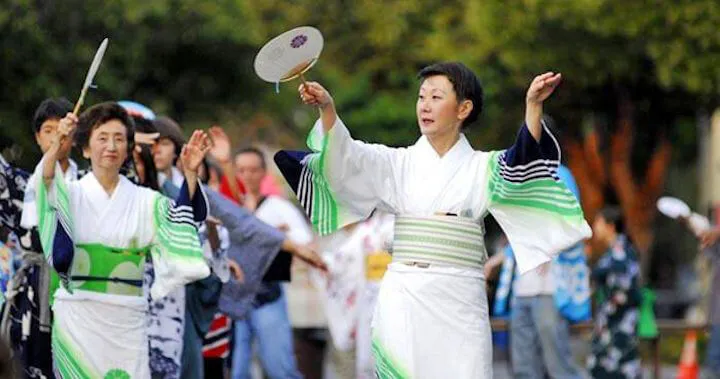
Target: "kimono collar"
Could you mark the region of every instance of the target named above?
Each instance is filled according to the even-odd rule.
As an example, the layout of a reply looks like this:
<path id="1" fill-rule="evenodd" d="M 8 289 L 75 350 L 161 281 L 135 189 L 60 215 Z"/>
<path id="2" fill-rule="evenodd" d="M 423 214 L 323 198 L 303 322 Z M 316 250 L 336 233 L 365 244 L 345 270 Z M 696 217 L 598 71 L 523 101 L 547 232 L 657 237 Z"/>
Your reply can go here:
<path id="1" fill-rule="evenodd" d="M 91 206 L 98 215 L 104 215 L 112 204 L 118 202 L 122 203 L 128 195 L 128 187 L 132 185 L 126 177 L 120 175 L 118 183 L 112 194 L 113 195 L 108 195 L 93 173 L 91 171 L 81 179 L 81 184 L 86 190 L 86 194 Z"/>
<path id="2" fill-rule="evenodd" d="M 465 157 L 472 154 L 474 150 L 463 133 L 461 133 L 458 140 L 448 152 L 444 156 L 440 157 L 430 143 L 427 137 L 423 135 L 418 140 L 415 145 L 424 155 L 439 161 L 449 161 L 451 162 Z"/>

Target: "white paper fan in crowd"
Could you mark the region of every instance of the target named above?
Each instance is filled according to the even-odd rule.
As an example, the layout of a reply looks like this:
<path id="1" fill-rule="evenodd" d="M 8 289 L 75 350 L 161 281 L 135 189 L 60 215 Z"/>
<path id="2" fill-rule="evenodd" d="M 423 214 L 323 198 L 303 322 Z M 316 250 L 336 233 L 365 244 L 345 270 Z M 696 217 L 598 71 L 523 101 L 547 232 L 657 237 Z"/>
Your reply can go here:
<path id="1" fill-rule="evenodd" d="M 674 197 L 661 197 L 657 202 L 657 207 L 660 212 L 669 217 L 675 219 L 679 217 L 688 217 L 691 215 L 691 211 L 689 207 L 686 203 L 679 199 Z"/>
<path id="2" fill-rule="evenodd" d="M 78 115 L 80 108 L 84 103 L 84 100 L 88 90 L 93 84 L 93 81 L 96 75 L 101 63 L 108 45 L 108 38 L 105 38 L 101 43 L 95 54 L 94 58 L 88 71 L 78 100 L 73 110 L 73 114 Z"/>
<path id="3" fill-rule="evenodd" d="M 313 27 L 303 26 L 288 31 L 274 38 L 265 44 L 255 57 L 254 66 L 256 74 L 262 79 L 271 83 L 286 82 L 301 77 L 306 72 L 317 62 L 323 49 L 324 43 L 323 37 L 319 30 Z"/>

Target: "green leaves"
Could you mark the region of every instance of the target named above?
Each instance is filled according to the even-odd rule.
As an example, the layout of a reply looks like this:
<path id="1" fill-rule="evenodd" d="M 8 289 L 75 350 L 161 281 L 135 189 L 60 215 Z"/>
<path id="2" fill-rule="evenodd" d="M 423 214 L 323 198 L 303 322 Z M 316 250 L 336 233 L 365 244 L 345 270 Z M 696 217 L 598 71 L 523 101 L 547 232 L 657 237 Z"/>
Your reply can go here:
<path id="1" fill-rule="evenodd" d="M 326 44 L 319 64 L 307 75 L 309 80 L 320 80 L 333 92 L 341 114 L 358 136 L 395 144 L 412 143 L 417 135 L 414 107 L 417 85 L 416 72 L 427 63 L 448 60 L 461 60 L 477 72 L 486 88 L 486 110 L 482 118 L 481 147 L 507 145 L 522 119 L 524 92 L 533 76 L 547 70 L 563 72 L 566 81 L 548 106 L 567 114 L 613 113 L 606 89 L 618 84 L 636 90 L 640 102 L 648 92 L 660 92 L 665 102 L 676 103 L 676 98 L 685 97 L 682 106 L 718 105 L 720 82 L 720 8 L 715 0 L 629 2 L 617 0 L 525 0 L 511 4 L 498 0 L 471 1 L 411 0 L 382 1 L 246 0 L 153 0 L 32 2 L 27 0 L 12 0 L 0 13 L 0 74 L 3 80 L 0 101 L 0 149 L 13 141 L 26 148 L 25 166 L 37 160 L 28 126 L 35 106 L 47 96 L 65 96 L 74 102 L 93 53 L 103 36 L 110 37 L 110 46 L 96 80 L 99 89 L 89 94 L 88 105 L 104 100 L 131 99 L 147 104 L 160 113 L 168 113 L 187 126 L 207 126 L 212 122 L 240 125 L 260 114 L 281 130 L 296 134 L 299 142 L 315 116 L 313 111 L 300 106 L 296 93 L 297 82 L 283 85 L 280 94 L 254 76 L 252 65 L 255 53 L 269 38 L 298 25 L 313 25 L 323 32 Z"/>

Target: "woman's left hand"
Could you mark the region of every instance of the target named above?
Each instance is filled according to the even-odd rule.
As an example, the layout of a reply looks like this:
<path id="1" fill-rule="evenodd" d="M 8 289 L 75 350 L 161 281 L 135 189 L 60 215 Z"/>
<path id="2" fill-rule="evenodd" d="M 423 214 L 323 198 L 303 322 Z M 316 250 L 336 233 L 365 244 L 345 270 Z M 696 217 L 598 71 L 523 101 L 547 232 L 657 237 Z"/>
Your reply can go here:
<path id="1" fill-rule="evenodd" d="M 180 157 L 183 169 L 187 172 L 197 174 L 198 169 L 205 156 L 210 150 L 212 146 L 211 140 L 205 132 L 200 130 L 195 130 L 187 144 L 184 145 Z"/>
<path id="2" fill-rule="evenodd" d="M 548 98 L 554 91 L 561 81 L 562 75 L 559 73 L 549 72 L 536 76 L 531 83 L 527 92 L 526 101 L 529 104 L 540 104 Z"/>

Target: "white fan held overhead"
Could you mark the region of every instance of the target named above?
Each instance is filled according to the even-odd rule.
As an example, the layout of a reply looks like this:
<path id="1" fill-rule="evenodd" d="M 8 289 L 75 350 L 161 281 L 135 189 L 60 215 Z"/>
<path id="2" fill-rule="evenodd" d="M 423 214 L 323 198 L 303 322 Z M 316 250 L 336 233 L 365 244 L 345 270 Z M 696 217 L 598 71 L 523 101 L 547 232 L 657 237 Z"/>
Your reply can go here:
<path id="1" fill-rule="evenodd" d="M 92 85 L 93 80 L 97 72 L 102 61 L 103 57 L 108 45 L 108 38 L 105 38 L 102 42 L 97 50 L 89 69 L 84 82 L 79 99 L 78 100 L 73 111 L 73 114 L 77 115 L 80 109 L 84 102 L 87 91 Z"/>
<path id="2" fill-rule="evenodd" d="M 690 207 L 683 201 L 677 198 L 673 197 L 665 196 L 667 197 L 661 197 L 657 202 L 657 207 L 659 211 L 668 217 L 675 219 L 679 217 L 689 217 L 691 213 Z"/>
<path id="3" fill-rule="evenodd" d="M 661 197 L 657 202 L 657 207 L 660 212 L 666 216 L 675 219 L 684 219 L 686 224 L 695 235 L 698 236 L 706 230 L 710 228 L 710 223 L 706 216 L 693 212 L 690 208 L 684 201 L 674 197 Z"/>
<path id="4" fill-rule="evenodd" d="M 256 74 L 262 79 L 268 82 L 278 84 L 299 78 L 305 84 L 304 74 L 313 67 L 320 57 L 324 44 L 323 36 L 318 29 L 308 26 L 301 26 L 283 33 L 266 43 L 255 57 L 254 66 Z"/>

